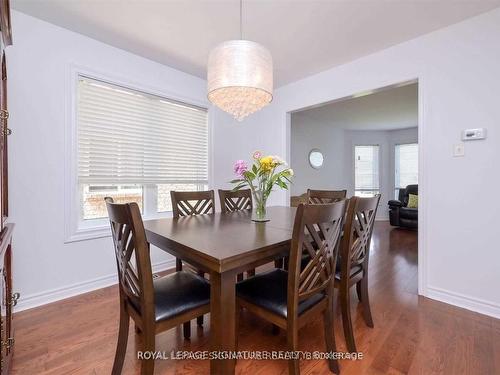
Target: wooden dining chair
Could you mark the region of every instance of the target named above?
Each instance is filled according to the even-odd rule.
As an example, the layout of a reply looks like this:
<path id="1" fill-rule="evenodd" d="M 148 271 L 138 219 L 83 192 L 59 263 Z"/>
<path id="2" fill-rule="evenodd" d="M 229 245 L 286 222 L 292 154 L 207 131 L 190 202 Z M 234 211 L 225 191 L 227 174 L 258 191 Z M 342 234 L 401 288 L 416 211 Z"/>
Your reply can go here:
<path id="1" fill-rule="evenodd" d="M 277 269 L 257 275 L 252 278 L 239 282 L 236 287 L 237 294 L 238 314 L 241 306 L 287 331 L 288 351 L 298 351 L 298 329 L 310 322 L 319 314 L 323 314 L 325 329 L 325 337 L 327 352 L 336 352 L 333 322 L 333 297 L 335 268 L 343 219 L 345 215 L 345 200 L 332 204 L 306 205 L 302 204 L 298 206 L 294 223 L 290 253 L 289 270 Z M 299 359 L 290 359 L 289 364 L 289 374 L 299 374 Z M 311 258 L 305 268 L 301 268 L 302 252 L 308 252 Z M 329 367 L 332 372 L 339 373 L 338 361 L 329 359 Z M 314 244 L 305 239 L 306 233 L 314 239 Z M 320 236 L 315 227 L 319 228 Z"/>
<path id="2" fill-rule="evenodd" d="M 173 217 L 176 218 L 193 215 L 208 214 L 215 214 L 215 207 L 214 190 L 208 191 L 191 191 L 187 192 L 173 191 L 170 192 L 173 212 Z M 176 260 L 176 270 L 178 271 L 182 270 L 182 262 L 178 257 Z"/>
<path id="3" fill-rule="evenodd" d="M 300 205 L 302 203 L 307 204 L 307 193 L 303 193 L 305 194 L 297 195 L 292 195 L 290 198 L 290 207 L 299 207 L 299 203 Z"/>
<path id="4" fill-rule="evenodd" d="M 291 200 L 291 207 L 297 207 L 301 203 L 318 204 L 333 203 L 345 199 L 347 191 L 345 190 L 336 191 L 334 190 L 316 190 L 308 189 L 306 193 L 305 193 L 300 196 L 292 197 Z M 288 270 L 288 258 L 287 257 L 275 262 L 277 268 L 282 267 Z M 305 252 L 303 255 L 302 264 L 306 263 L 309 259 L 309 255 Z"/>
<path id="5" fill-rule="evenodd" d="M 218 189 L 221 211 L 222 213 L 226 213 L 244 210 L 253 210 L 252 195 L 250 189 L 237 190 L 237 191 L 230 190 L 226 190 Z"/>
<path id="6" fill-rule="evenodd" d="M 377 210 L 380 198 L 380 194 L 370 198 L 352 197 L 349 201 L 340 250 L 340 257 L 337 263 L 337 268 L 335 278 L 335 287 L 339 289 L 340 300 L 344 333 L 347 347 L 350 352 L 357 352 L 356 348 L 351 317 L 350 294 L 350 288 L 356 284 L 357 295 L 363 309 L 363 316 L 366 323 L 369 327 L 374 327 L 369 301 L 368 284 L 368 275 L 369 253 L 371 239 Z"/>
<path id="7" fill-rule="evenodd" d="M 253 209 L 251 189 L 236 190 L 238 191 L 229 190 L 225 190 L 219 189 L 218 191 L 220 204 L 222 213 L 227 213 L 245 210 L 251 211 Z M 255 269 L 250 269 L 246 271 L 247 273 L 247 277 L 255 276 Z M 243 280 L 243 273 L 237 275 L 237 280 L 239 281 Z"/>
<path id="8" fill-rule="evenodd" d="M 308 203 L 316 204 L 321 203 L 332 203 L 346 198 L 347 190 L 317 190 L 307 189 L 307 197 Z"/>
<path id="9" fill-rule="evenodd" d="M 215 204 L 214 193 L 213 189 L 208 191 L 170 191 L 172 208 L 173 210 L 173 217 L 176 218 L 194 215 L 211 214 L 215 214 Z M 176 258 L 176 271 L 181 271 L 183 268 L 183 263 L 181 259 Z M 184 327 L 185 335 L 190 335 L 190 322 L 185 322 Z M 199 276 L 204 277 L 205 272 L 194 267 L 190 266 L 191 269 L 196 272 Z M 197 320 L 198 327 L 203 325 L 203 316 L 199 316 Z"/>
<path id="10" fill-rule="evenodd" d="M 118 339 L 112 371 L 112 375 L 120 375 L 122 370 L 127 346 L 130 317 L 141 332 L 142 351 L 155 352 L 155 335 L 189 321 L 210 311 L 210 286 L 206 280 L 193 273 L 182 271 L 158 278 L 153 279 L 150 257 L 150 252 L 139 208 L 136 203 L 118 204 L 114 203 L 112 198 L 105 198 L 111 228 L 117 265 L 119 283 L 120 317 Z M 141 366 L 141 375 L 149 375 L 154 373 L 154 359 L 142 359 Z"/>

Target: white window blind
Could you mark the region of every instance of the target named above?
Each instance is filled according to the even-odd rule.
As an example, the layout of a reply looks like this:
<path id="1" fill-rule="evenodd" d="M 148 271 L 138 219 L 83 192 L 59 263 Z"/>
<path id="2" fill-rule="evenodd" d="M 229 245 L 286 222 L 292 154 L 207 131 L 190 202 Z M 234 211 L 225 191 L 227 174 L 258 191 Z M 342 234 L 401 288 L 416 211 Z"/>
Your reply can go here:
<path id="1" fill-rule="evenodd" d="M 408 185 L 418 183 L 418 144 L 414 143 L 415 144 L 401 144 L 395 146 L 395 189 L 404 188 Z"/>
<path id="2" fill-rule="evenodd" d="M 354 155 L 355 153 L 355 195 L 360 196 L 370 196 L 379 192 L 379 145 L 362 145 L 360 146 L 355 146 Z"/>
<path id="3" fill-rule="evenodd" d="M 208 183 L 208 118 L 206 109 L 196 107 L 141 92 L 80 76 L 78 84 L 77 113 L 78 143 L 78 178 L 80 184 L 118 185 L 131 184 L 139 184 Z"/>

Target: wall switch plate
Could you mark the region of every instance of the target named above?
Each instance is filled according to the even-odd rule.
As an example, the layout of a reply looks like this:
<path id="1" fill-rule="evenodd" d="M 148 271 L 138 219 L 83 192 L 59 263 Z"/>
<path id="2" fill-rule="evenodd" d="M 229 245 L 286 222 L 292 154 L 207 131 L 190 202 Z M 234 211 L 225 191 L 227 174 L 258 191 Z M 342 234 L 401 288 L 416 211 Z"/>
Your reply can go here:
<path id="1" fill-rule="evenodd" d="M 476 128 L 472 129 L 466 129 L 462 131 L 462 140 L 464 141 L 477 140 L 485 139 L 486 137 L 486 129 L 484 128 Z"/>
<path id="2" fill-rule="evenodd" d="M 463 157 L 465 154 L 465 147 L 464 143 L 453 144 L 453 156 L 456 157 Z"/>

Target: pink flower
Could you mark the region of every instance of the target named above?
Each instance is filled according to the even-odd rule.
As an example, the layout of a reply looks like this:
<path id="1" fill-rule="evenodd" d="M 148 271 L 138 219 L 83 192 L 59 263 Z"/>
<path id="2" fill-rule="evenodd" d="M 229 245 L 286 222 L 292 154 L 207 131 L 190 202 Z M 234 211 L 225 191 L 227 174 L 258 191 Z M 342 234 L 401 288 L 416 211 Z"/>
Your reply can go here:
<path id="1" fill-rule="evenodd" d="M 256 150 L 253 154 L 253 158 L 257 160 L 261 158 L 262 157 L 262 153 L 261 152 L 257 150 L 257 152 Z"/>
<path id="2" fill-rule="evenodd" d="M 234 165 L 234 170 L 235 174 L 239 177 L 243 177 L 244 171 L 245 173 L 248 169 L 248 168 L 244 160 L 237 160 Z"/>

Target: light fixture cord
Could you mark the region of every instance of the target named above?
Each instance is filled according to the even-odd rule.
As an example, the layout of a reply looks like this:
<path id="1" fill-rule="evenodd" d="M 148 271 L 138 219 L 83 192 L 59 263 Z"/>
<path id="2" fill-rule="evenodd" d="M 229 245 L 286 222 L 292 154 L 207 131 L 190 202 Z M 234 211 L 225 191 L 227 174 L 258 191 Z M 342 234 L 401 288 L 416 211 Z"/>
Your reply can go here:
<path id="1" fill-rule="evenodd" d="M 243 36 L 242 25 L 242 12 L 243 2 L 244 1 L 240 0 L 240 39 L 241 41 L 243 39 L 242 34 Z"/>

